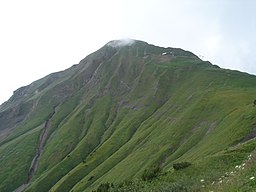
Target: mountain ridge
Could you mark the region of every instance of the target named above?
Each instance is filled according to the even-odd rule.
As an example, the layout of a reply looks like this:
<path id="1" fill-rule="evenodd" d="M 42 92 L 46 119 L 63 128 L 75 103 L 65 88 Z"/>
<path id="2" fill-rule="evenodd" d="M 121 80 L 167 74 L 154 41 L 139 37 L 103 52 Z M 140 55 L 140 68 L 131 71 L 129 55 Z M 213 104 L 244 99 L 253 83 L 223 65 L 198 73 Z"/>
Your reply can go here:
<path id="1" fill-rule="evenodd" d="M 156 165 L 165 170 L 171 169 L 173 163 L 177 161 L 188 161 L 195 165 L 205 158 L 211 159 L 223 151 L 246 141 L 254 139 L 254 120 L 256 112 L 253 103 L 256 91 L 254 87 L 256 77 L 240 72 L 222 69 L 217 66 L 202 60 L 192 53 L 181 49 L 157 47 L 142 41 L 130 40 L 111 41 L 95 52 L 82 59 L 79 63 L 63 71 L 51 74 L 15 91 L 13 96 L 0 109 L 0 154 L 5 157 L 0 164 L 0 178 L 3 182 L 0 186 L 1 191 L 8 191 L 16 189 L 23 184 L 27 184 L 25 191 L 89 191 L 95 189 L 102 183 L 111 182 L 117 183 L 141 177 L 147 169 Z M 36 163 L 32 179 L 28 174 Z M 196 181 L 192 181 L 192 187 L 197 187 Z M 13 168 L 15 164 L 19 165 L 12 170 L 7 168 Z M 240 162 L 239 158 L 233 162 Z M 20 177 L 15 179 L 14 174 Z M 220 174 L 214 173 L 212 177 Z M 224 134 L 228 139 L 223 139 Z"/>

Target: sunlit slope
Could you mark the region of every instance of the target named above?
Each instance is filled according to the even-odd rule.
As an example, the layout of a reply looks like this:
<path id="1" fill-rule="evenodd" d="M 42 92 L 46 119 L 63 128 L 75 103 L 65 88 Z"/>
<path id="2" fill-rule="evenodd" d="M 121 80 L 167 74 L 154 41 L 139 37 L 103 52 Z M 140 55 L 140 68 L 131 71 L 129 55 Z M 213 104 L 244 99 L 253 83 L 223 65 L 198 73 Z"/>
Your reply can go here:
<path id="1" fill-rule="evenodd" d="M 76 65 L 65 71 L 53 74 L 31 84 L 27 89 L 31 91 L 13 101 L 9 101 L 1 107 L 1 115 L 18 106 L 27 106 L 24 111 L 23 117 L 16 126 L 11 127 L 8 132 L 0 141 L 0 155 L 5 158 L 0 160 L 1 191 L 11 191 L 23 184 L 27 183 L 32 160 L 38 152 L 38 145 L 42 145 L 38 162 L 26 191 L 89 191 L 98 187 L 100 183 L 112 182 L 116 183 L 141 177 L 144 170 L 155 165 L 159 165 L 165 170 L 170 169 L 174 161 L 183 161 L 196 162 L 206 158 L 210 158 L 222 151 L 254 137 L 256 108 L 254 104 L 256 92 L 255 84 L 256 80 L 255 76 L 235 71 L 225 70 L 201 60 L 193 54 L 179 49 L 157 47 L 140 41 L 135 41 L 132 45 L 114 46 L 109 44 L 89 56 Z"/>

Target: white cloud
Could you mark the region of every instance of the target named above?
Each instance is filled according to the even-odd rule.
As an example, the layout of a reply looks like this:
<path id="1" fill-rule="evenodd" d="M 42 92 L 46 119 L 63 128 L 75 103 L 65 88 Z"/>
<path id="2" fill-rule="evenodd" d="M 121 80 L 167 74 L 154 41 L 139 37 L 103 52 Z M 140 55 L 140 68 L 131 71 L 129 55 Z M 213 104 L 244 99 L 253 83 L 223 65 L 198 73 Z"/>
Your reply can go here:
<path id="1" fill-rule="evenodd" d="M 118 40 L 115 40 L 111 41 L 108 43 L 107 44 L 108 46 L 115 47 L 116 47 L 131 46 L 134 42 L 134 40 L 132 39 L 122 39 Z"/>

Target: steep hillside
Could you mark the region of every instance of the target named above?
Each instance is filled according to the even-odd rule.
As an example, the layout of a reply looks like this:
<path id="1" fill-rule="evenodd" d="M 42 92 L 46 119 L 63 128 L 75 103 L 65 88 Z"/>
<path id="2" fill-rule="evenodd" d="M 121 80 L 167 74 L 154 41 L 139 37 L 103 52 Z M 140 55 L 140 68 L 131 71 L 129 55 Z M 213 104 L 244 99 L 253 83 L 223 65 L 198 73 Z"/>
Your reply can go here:
<path id="1" fill-rule="evenodd" d="M 222 69 L 206 61 L 202 61 L 193 53 L 180 49 L 159 47 L 140 41 L 112 41 L 94 53 L 88 56 L 79 63 L 64 71 L 51 74 L 25 87 L 18 89 L 10 99 L 0 107 L 0 191 L 57 191 L 61 192 L 70 191 L 87 191 L 96 190 L 102 183 L 103 189 L 109 183 L 113 183 L 113 191 L 115 186 L 126 191 L 125 187 L 139 187 L 133 190 L 142 191 L 147 185 L 149 190 L 157 191 L 164 186 L 170 191 L 170 187 L 178 186 L 177 190 L 202 190 L 209 185 L 198 182 L 202 178 L 208 182 L 213 181 L 226 172 L 231 170 L 235 165 L 243 162 L 255 150 L 256 122 L 256 108 L 254 102 L 256 98 L 255 76 L 235 71 Z M 187 162 L 192 165 L 177 172 L 173 167 L 173 163 Z M 256 187 L 255 182 L 251 188 Z"/>

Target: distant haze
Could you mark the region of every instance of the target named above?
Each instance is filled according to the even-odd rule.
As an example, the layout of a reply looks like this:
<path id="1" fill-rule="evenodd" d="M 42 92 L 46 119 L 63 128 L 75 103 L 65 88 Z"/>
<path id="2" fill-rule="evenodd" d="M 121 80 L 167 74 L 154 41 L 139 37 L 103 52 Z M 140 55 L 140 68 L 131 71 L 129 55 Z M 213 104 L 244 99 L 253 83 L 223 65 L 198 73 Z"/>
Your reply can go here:
<path id="1" fill-rule="evenodd" d="M 24 0 L 0 1 L 0 23 L 1 27 L 0 34 L 0 103 L 8 99 L 14 90 L 46 75 L 53 72 L 65 69 L 78 62 L 90 53 L 98 49 L 109 41 L 117 39 L 136 39 L 160 46 L 169 47 L 177 47 L 191 51 L 200 57 L 224 68 L 235 69 L 256 75 L 256 35 L 256 1 L 252 0 L 154 0 L 108 0 L 82 1 L 84 0 L 69 1 L 65 0 L 43 1 Z"/>

